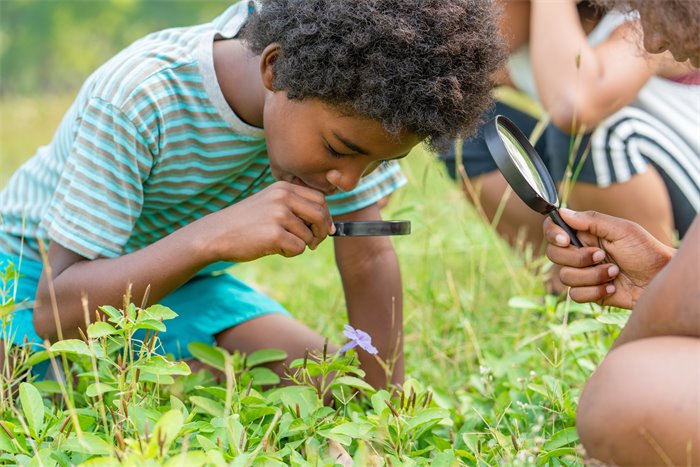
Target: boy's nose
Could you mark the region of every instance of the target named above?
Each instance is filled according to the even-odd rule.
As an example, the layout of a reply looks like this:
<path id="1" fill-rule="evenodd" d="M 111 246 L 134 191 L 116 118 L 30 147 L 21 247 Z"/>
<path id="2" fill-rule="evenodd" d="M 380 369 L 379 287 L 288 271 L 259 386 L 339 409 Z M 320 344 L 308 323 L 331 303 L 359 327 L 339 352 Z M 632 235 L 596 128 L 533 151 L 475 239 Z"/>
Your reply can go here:
<path id="1" fill-rule="evenodd" d="M 326 175 L 328 182 L 343 192 L 347 192 L 353 190 L 359 183 L 365 169 L 365 167 L 360 167 L 355 165 L 349 166 L 342 169 L 333 169 L 328 171 Z"/>

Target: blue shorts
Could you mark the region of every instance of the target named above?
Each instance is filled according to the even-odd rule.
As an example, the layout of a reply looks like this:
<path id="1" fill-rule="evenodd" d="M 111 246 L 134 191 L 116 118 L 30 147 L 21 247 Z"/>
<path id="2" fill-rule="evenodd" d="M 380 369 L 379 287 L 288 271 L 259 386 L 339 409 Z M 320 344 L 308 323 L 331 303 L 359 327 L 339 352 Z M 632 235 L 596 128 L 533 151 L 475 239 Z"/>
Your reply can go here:
<path id="1" fill-rule="evenodd" d="M 164 322 L 168 331 L 159 335 L 164 353 L 172 354 L 179 359 L 192 357 L 186 347 L 192 342 L 214 343 L 215 335 L 227 329 L 259 316 L 272 313 L 290 314 L 285 308 L 273 299 L 259 292 L 225 272 L 200 273 L 159 302 L 179 314 L 176 318 Z M 7 328 L 9 339 L 13 344 L 22 344 L 25 338 L 36 346 L 44 342 L 34 330 L 32 305 L 43 266 L 40 262 L 23 257 L 20 265 L 18 258 L 0 252 L 0 270 L 4 270 L 10 262 L 19 267 L 21 275 L 14 285 L 11 280 L 6 290 L 14 297 L 17 308 L 11 314 Z"/>
<path id="2" fill-rule="evenodd" d="M 700 165 L 700 155 L 688 153 L 673 143 L 677 138 L 663 138 L 664 135 L 675 135 L 674 130 L 646 112 L 633 108 L 624 108 L 602 122 L 593 133 L 582 135 L 576 154 L 572 154 L 573 136 L 560 130 L 552 124 L 548 125 L 534 146 L 556 183 L 565 178 L 567 166 L 571 167 L 576 181 L 605 187 L 615 183 L 624 183 L 633 176 L 643 172 L 648 164 L 652 165 L 662 177 L 671 201 L 675 226 L 682 238 L 700 209 L 700 179 L 694 175 Z M 471 179 L 498 169 L 491 157 L 480 129 L 476 136 L 463 142 L 462 151 L 462 164 Z M 499 102 L 484 118 L 488 121 L 496 115 L 504 115 L 510 119 L 527 135 L 531 135 L 538 122 L 535 117 Z M 451 177 L 457 178 L 454 143 L 440 155 Z"/>

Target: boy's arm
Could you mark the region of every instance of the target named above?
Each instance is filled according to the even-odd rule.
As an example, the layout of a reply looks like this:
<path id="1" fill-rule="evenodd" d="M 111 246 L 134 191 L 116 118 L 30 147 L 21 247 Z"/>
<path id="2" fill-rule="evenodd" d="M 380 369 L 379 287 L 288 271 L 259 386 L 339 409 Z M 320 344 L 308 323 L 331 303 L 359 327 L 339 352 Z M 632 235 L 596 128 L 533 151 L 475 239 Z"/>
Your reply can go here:
<path id="1" fill-rule="evenodd" d="M 339 237 L 334 239 L 336 260 L 344 288 L 350 322 L 351 326 L 368 333 L 379 352 L 377 356 L 392 366 L 391 383 L 398 384 L 403 383 L 404 375 L 403 350 L 402 287 L 398 259 L 389 237 L 363 237 L 343 238 Z M 358 353 L 368 382 L 377 388 L 386 388 L 388 376 L 375 357 L 360 349 Z M 381 218 L 376 204 L 355 212 L 333 217 L 337 221 L 377 220 Z"/>
<path id="2" fill-rule="evenodd" d="M 278 182 L 240 202 L 208 215 L 137 251 L 118 257 L 89 260 L 53 241 L 49 244 L 48 259 L 50 268 L 45 268 L 39 283 L 34 310 L 34 325 L 39 336 L 48 339 L 79 337 L 78 327 L 85 328 L 85 315 L 81 300 L 83 294 L 87 295 L 91 320 L 96 306 L 107 305 L 121 307 L 128 285 L 132 283 L 131 300 L 138 305 L 142 302 L 146 289 L 150 285 L 148 304 L 156 303 L 180 286 L 206 265 L 218 261 L 244 262 L 272 254 L 292 256 L 302 253 L 307 247 L 314 248 L 324 239 L 332 227 L 331 219 L 323 195 L 315 190 L 283 182 Z M 56 315 L 60 319 L 62 334 L 57 331 Z"/>

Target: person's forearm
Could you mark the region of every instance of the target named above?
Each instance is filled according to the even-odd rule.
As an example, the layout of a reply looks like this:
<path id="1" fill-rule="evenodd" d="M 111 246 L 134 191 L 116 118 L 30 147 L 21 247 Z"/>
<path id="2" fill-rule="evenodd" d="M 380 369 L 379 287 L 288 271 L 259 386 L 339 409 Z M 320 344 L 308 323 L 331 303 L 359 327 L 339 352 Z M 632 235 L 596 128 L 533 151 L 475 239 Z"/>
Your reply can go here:
<path id="1" fill-rule="evenodd" d="M 573 112 L 577 102 L 587 102 L 587 87 L 593 87 L 601 72 L 599 62 L 588 42 L 586 35 L 581 26 L 575 3 L 570 0 L 549 1 L 543 0 L 531 1 L 530 34 L 531 62 L 539 96 L 545 108 L 554 119 L 565 120 L 570 113 L 573 118 Z"/>
<path id="2" fill-rule="evenodd" d="M 391 373 L 391 383 L 400 384 L 404 381 L 402 291 L 398 260 L 394 251 L 389 242 L 389 248 L 377 252 L 372 247 L 364 248 L 356 244 L 354 249 L 355 254 L 340 247 L 336 246 L 336 256 L 343 283 L 351 326 L 366 332 L 372 337 L 372 343 L 378 350 L 378 357 L 389 366 Z M 388 376 L 382 366 L 375 357 L 360 349 L 358 353 L 368 382 L 376 388 L 386 387 Z M 341 239 L 341 242 L 368 242 L 367 238 Z"/>
<path id="3" fill-rule="evenodd" d="M 148 304 L 156 303 L 192 277 L 201 268 L 216 260 L 202 240 L 197 223 L 187 226 L 143 249 L 117 258 L 77 261 L 63 270 L 52 270 L 52 287 L 55 294 L 55 303 L 60 319 L 63 338 L 79 337 L 78 328 L 85 328 L 85 315 L 82 299 L 83 295 L 87 296 L 90 319 L 94 319 L 94 311 L 98 306 L 109 305 L 119 308 L 123 307 L 123 297 L 131 283 L 131 301 L 140 306 L 149 285 Z M 48 281 L 49 276 L 45 270 L 37 294 L 37 301 L 35 309 L 37 333 L 41 336 L 53 341 L 59 336 L 55 322 L 54 303 Z"/>

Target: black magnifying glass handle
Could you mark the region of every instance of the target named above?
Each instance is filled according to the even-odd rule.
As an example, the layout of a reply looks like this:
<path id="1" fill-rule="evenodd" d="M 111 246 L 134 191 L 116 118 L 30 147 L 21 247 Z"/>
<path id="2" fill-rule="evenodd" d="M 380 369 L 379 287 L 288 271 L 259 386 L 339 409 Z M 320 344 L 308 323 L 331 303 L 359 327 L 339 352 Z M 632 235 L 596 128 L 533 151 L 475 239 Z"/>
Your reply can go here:
<path id="1" fill-rule="evenodd" d="M 584 246 L 580 241 L 577 236 L 577 231 L 567 224 L 562 218 L 559 213 L 557 209 L 555 209 L 549 212 L 550 218 L 560 227 L 565 230 L 570 239 L 571 243 L 575 246 L 580 248 Z"/>

